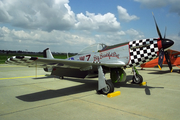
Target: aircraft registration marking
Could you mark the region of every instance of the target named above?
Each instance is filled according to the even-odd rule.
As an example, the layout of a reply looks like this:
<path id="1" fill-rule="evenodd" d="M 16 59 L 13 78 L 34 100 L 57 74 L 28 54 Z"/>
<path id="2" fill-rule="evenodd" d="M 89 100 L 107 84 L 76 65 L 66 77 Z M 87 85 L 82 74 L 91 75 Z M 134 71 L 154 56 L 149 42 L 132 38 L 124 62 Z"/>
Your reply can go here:
<path id="1" fill-rule="evenodd" d="M 79 57 L 79 61 L 80 60 L 84 61 L 85 59 L 86 57 L 88 62 L 91 56 L 91 54 L 87 54 L 89 55 Z"/>
<path id="2" fill-rule="evenodd" d="M 39 75 L 35 76 L 27 76 L 15 77 L 4 78 L 0 78 L 0 80 L 13 79 L 23 78 L 27 78 L 40 77 L 44 77 L 46 75 Z"/>

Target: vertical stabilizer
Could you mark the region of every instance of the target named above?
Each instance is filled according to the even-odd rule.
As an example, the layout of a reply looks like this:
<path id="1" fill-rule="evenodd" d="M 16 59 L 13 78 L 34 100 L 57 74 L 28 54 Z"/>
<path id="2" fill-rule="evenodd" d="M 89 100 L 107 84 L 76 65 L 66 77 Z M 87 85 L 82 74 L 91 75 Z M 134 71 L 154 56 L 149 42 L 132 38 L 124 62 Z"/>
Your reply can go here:
<path id="1" fill-rule="evenodd" d="M 46 48 L 43 52 L 43 57 L 46 58 L 52 58 L 53 59 L 54 58 L 49 48 Z"/>

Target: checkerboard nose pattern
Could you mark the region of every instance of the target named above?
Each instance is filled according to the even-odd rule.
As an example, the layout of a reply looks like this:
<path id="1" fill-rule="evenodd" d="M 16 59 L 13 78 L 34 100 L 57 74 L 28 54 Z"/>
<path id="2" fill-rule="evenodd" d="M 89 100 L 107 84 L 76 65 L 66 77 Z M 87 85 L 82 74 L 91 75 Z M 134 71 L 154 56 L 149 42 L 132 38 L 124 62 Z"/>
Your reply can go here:
<path id="1" fill-rule="evenodd" d="M 129 67 L 136 66 L 149 61 L 157 57 L 158 47 L 157 40 L 155 39 L 141 39 L 143 40 L 138 40 L 129 42 L 130 58 L 129 64 L 125 67 Z"/>

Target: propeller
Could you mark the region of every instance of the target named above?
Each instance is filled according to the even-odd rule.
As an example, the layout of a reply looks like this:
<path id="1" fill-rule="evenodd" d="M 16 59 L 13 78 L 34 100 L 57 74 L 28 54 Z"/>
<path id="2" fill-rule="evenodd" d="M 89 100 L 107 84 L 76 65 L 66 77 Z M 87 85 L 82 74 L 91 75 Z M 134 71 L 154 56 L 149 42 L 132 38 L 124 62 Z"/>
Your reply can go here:
<path id="1" fill-rule="evenodd" d="M 164 54 L 166 59 L 166 60 L 168 64 L 169 68 L 171 72 L 173 71 L 171 62 L 169 56 L 168 52 L 166 51 L 163 50 L 167 48 L 168 48 L 174 44 L 174 42 L 172 40 L 164 38 L 167 36 L 166 35 L 166 27 L 165 30 L 164 37 L 163 39 L 161 33 L 158 26 L 155 18 L 153 13 L 152 13 L 155 23 L 157 32 L 159 36 L 159 40 L 161 41 L 162 46 L 159 51 L 159 55 L 158 64 L 159 69 L 162 70 L 162 65 L 164 57 Z"/>
<path id="2" fill-rule="evenodd" d="M 162 40 L 162 35 L 161 34 L 158 26 L 155 18 L 154 13 L 152 13 L 155 23 L 158 35 L 159 35 L 160 40 Z"/>
<path id="3" fill-rule="evenodd" d="M 173 71 L 171 62 L 169 56 L 168 52 L 166 50 L 165 53 L 165 57 L 169 67 L 171 72 Z"/>
<path id="4" fill-rule="evenodd" d="M 164 40 L 166 36 L 166 32 L 167 28 L 165 27 Z"/>
<path id="5" fill-rule="evenodd" d="M 162 69 L 162 65 L 164 57 L 164 52 L 163 48 L 161 48 L 159 54 L 158 66 L 161 71 Z"/>

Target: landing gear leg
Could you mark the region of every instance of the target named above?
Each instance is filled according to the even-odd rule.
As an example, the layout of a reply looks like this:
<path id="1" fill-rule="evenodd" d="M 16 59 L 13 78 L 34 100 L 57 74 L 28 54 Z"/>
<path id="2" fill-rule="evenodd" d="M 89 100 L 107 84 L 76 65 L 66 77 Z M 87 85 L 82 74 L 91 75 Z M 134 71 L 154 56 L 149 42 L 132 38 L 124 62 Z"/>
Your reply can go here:
<path id="1" fill-rule="evenodd" d="M 136 66 L 132 67 L 133 76 L 132 81 L 133 79 L 132 83 L 139 84 L 143 82 L 143 77 L 140 75 L 135 67 Z"/>
<path id="2" fill-rule="evenodd" d="M 109 93 L 114 92 L 114 86 L 112 82 L 110 81 L 106 81 L 106 79 L 104 75 L 103 70 L 101 66 L 98 66 L 98 93 L 101 93 L 107 95 Z"/>

